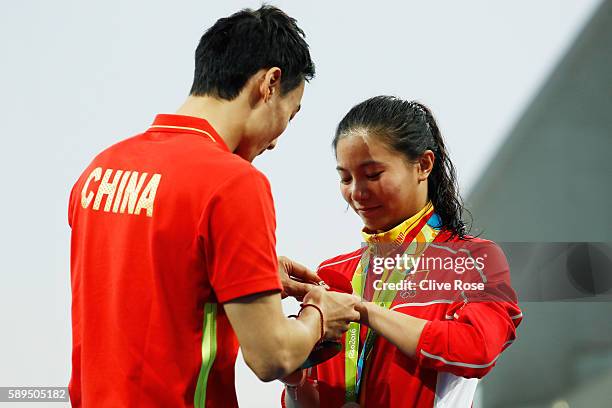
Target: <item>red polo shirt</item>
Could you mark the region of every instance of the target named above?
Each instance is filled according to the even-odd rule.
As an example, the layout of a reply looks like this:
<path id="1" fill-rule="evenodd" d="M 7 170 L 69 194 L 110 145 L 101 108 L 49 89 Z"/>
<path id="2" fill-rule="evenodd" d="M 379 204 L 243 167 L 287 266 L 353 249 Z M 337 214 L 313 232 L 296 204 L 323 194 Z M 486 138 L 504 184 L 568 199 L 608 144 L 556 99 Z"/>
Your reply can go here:
<path id="1" fill-rule="evenodd" d="M 224 142 L 206 120 L 192 117 L 175 115 L 158 115 L 149 130 L 114 145 L 100 153 L 84 171 L 72 189 L 70 197 L 72 314 L 73 345 L 70 396 L 74 407 L 237 407 L 234 383 L 234 366 L 239 344 L 221 304 L 236 298 L 260 292 L 280 290 L 275 249 L 275 213 L 269 183 L 265 177 L 248 162 L 230 152 Z"/>

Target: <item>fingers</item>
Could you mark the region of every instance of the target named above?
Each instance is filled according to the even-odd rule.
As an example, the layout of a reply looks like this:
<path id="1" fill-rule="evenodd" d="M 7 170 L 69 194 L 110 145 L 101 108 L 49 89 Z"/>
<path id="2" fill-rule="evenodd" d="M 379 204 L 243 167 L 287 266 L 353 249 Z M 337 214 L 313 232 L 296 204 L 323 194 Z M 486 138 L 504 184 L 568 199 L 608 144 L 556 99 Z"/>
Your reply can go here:
<path id="1" fill-rule="evenodd" d="M 283 283 L 284 288 L 284 292 L 287 296 L 291 296 L 299 299 L 304 297 L 314 286 L 310 284 L 293 281 L 288 281 L 290 282 Z"/>
<path id="2" fill-rule="evenodd" d="M 366 306 L 363 302 L 360 302 L 355 305 L 355 310 L 359 312 L 360 313 L 364 313 L 367 311 L 367 307 Z"/>
<path id="3" fill-rule="evenodd" d="M 353 311 L 349 317 L 350 317 L 350 321 L 355 322 L 359 322 L 361 319 L 361 313 L 355 310 L 356 311 Z"/>
<path id="4" fill-rule="evenodd" d="M 341 339 L 344 333 L 346 333 L 349 329 L 349 321 L 344 321 L 328 328 L 327 329 L 324 336 L 325 339 L 328 340 L 336 341 Z"/>
<path id="5" fill-rule="evenodd" d="M 319 305 L 320 305 L 321 301 L 321 299 L 325 291 L 322 287 L 314 285 L 310 285 L 309 288 L 308 292 L 305 294 L 303 299 L 305 304 L 306 303 L 313 303 Z"/>
<path id="6" fill-rule="evenodd" d="M 304 297 L 313 286 L 309 282 L 305 280 L 304 275 L 308 278 L 309 274 L 314 274 L 302 265 L 296 263 L 285 257 L 279 257 L 279 275 L 283 288 L 281 295 L 283 299 L 288 296 L 292 296 L 299 300 Z"/>
<path id="7" fill-rule="evenodd" d="M 318 284 L 321 280 L 317 274 L 309 269 L 305 266 L 286 257 L 280 255 L 279 260 L 279 268 L 282 264 L 282 266 L 290 277 L 296 278 L 305 283 Z"/>

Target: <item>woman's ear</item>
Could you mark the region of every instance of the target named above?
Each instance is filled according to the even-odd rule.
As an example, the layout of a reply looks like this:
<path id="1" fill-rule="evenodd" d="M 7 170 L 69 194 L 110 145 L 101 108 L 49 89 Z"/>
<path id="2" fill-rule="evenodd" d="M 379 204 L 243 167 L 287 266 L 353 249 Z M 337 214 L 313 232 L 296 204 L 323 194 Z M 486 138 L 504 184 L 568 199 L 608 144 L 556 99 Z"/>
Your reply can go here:
<path id="1" fill-rule="evenodd" d="M 435 154 L 431 150 L 427 150 L 418 158 L 418 164 L 417 168 L 419 181 L 426 181 L 429 175 L 432 171 L 435 161 Z"/>

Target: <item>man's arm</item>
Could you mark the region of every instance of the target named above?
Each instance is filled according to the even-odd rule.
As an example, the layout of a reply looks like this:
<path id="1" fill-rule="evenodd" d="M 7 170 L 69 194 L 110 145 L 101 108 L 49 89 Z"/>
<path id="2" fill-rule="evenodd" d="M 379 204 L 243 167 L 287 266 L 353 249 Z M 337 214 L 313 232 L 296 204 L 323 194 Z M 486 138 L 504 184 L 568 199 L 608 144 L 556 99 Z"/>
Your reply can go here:
<path id="1" fill-rule="evenodd" d="M 230 322 L 238 338 L 246 363 L 262 381 L 270 381 L 287 375 L 295 371 L 306 359 L 321 335 L 320 313 L 312 307 L 305 308 L 296 320 L 288 319 L 283 315 L 280 294 L 263 293 L 244 297 L 227 302 L 224 307 Z M 314 304 L 320 308 L 324 317 L 324 338 L 329 339 L 338 339 L 348 328 L 348 322 L 359 320 L 360 314 L 354 309 L 358 299 L 351 295 L 329 292 L 321 288 L 313 288 L 304 299 L 304 303 Z"/>

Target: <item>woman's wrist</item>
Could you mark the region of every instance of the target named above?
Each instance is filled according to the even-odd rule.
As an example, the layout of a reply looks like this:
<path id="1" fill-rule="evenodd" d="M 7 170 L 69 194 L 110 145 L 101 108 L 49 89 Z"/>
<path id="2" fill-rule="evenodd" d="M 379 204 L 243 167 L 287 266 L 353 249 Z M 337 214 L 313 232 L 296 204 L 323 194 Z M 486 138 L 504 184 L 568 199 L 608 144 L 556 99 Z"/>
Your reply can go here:
<path id="1" fill-rule="evenodd" d="M 428 321 L 423 319 L 384 308 L 373 302 L 362 302 L 360 313 L 362 313 L 361 322 L 399 348 L 402 352 L 410 357 L 414 357 L 419 339 L 424 328 Z"/>

